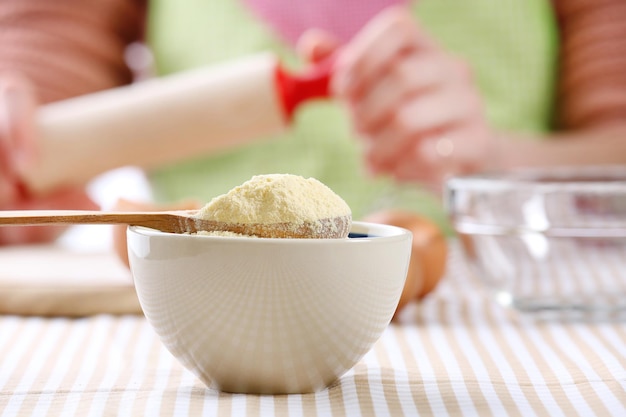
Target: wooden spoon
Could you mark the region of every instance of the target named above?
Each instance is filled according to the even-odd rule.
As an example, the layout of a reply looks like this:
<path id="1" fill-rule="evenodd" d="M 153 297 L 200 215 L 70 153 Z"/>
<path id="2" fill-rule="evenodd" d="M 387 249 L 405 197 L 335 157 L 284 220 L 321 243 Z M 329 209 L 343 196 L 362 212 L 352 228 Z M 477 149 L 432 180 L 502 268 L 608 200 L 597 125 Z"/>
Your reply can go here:
<path id="1" fill-rule="evenodd" d="M 19 210 L 17 211 L 0 211 L 0 226 L 19 225 L 85 224 L 123 224 L 148 227 L 165 232 L 176 233 L 219 232 L 223 231 L 266 238 L 344 238 L 348 235 L 351 223 L 351 216 L 342 216 L 298 224 L 286 223 L 262 224 L 254 224 L 228 223 L 202 219 L 195 216 L 197 210 L 184 211 L 138 212 L 117 212 L 66 210 Z"/>

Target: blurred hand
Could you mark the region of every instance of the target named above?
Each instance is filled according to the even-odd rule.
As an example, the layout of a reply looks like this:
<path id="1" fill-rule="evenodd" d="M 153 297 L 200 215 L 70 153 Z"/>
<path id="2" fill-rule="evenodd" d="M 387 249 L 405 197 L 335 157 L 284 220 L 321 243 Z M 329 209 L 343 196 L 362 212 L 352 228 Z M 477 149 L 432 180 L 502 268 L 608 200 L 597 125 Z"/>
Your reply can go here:
<path id="1" fill-rule="evenodd" d="M 310 29 L 302 34 L 297 43 L 296 49 L 301 58 L 302 58 L 306 61 L 315 62 L 319 62 L 327 59 L 331 59 L 331 55 L 336 54 L 340 47 L 340 42 L 332 35 L 324 31 L 317 29 Z"/>
<path id="2" fill-rule="evenodd" d="M 33 122 L 36 103 L 32 87 L 27 80 L 14 74 L 0 74 L 0 208 L 13 202 L 20 197 L 19 180 L 19 173 L 32 163 L 34 156 L 34 130 Z"/>
<path id="3" fill-rule="evenodd" d="M 36 150 L 34 118 L 36 107 L 35 91 L 27 80 L 15 74 L 0 74 L 0 210 L 64 209 L 97 209 L 96 205 L 89 199 L 84 189 L 72 188 L 63 189 L 44 196 L 29 196 L 20 180 L 20 175 L 36 162 Z M 0 227 L 0 245 L 32 243 L 51 241 L 60 235 L 67 228 L 56 226 L 35 226 L 31 227 Z"/>
<path id="4" fill-rule="evenodd" d="M 363 141 L 366 164 L 373 174 L 387 174 L 401 181 L 418 180 L 439 188 L 445 176 L 454 173 L 466 173 L 483 169 L 491 158 L 492 135 L 484 115 L 482 100 L 472 79 L 471 72 L 466 63 L 443 50 L 418 25 L 405 7 L 392 7 L 382 12 L 366 25 L 349 43 L 334 52 L 331 37 L 318 31 L 305 34 L 300 43 L 301 53 L 311 56 L 315 53 L 337 53 L 332 88 L 335 95 L 346 104 L 357 132 Z"/>

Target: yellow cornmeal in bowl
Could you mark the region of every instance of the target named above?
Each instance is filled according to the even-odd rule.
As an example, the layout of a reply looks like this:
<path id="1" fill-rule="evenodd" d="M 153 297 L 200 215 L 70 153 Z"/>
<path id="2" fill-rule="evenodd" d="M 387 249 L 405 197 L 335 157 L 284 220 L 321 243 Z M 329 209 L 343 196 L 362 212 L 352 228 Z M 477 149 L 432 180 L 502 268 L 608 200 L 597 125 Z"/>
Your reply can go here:
<path id="1" fill-rule="evenodd" d="M 196 216 L 204 219 L 233 224 L 258 224 L 262 225 L 283 224 L 290 224 L 296 226 L 308 223 L 315 223 L 321 220 L 343 217 L 351 219 L 351 211 L 347 203 L 327 186 L 315 178 L 305 178 L 297 175 L 287 174 L 256 175 L 246 182 L 232 189 L 227 193 L 214 198 L 200 210 Z"/>
<path id="2" fill-rule="evenodd" d="M 248 235 L 237 233 L 226 231 L 198 231 L 194 233 L 197 235 L 211 236 L 218 237 L 250 237 L 254 238 L 258 236 L 250 235 Z"/>

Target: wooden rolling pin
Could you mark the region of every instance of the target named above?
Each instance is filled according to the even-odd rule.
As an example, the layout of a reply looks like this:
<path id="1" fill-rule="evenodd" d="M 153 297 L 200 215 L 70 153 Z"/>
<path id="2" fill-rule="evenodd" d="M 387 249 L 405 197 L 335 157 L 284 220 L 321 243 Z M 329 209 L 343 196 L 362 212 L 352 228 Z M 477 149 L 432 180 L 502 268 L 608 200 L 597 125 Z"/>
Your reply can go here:
<path id="1" fill-rule="evenodd" d="M 38 165 L 24 175 L 24 185 L 30 193 L 42 193 L 63 185 L 84 184 L 103 172 L 119 167 L 131 165 L 147 169 L 235 147 L 279 132 L 287 127 L 297 106 L 306 100 L 328 96 L 329 64 L 311 68 L 306 74 L 290 74 L 281 66 L 276 57 L 270 54 L 260 54 L 226 63 L 155 79 L 42 106 L 37 115 L 39 150 Z"/>

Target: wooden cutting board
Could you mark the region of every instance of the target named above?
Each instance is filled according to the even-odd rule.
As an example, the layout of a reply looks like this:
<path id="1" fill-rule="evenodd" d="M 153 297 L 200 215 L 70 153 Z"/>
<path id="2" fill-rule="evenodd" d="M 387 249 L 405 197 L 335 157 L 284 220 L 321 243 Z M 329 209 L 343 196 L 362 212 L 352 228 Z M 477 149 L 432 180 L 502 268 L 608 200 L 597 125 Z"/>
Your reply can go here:
<path id="1" fill-rule="evenodd" d="M 83 316 L 97 314 L 141 314 L 141 310 L 135 291 L 130 271 L 110 252 L 103 251 L 87 252 L 75 250 L 56 244 L 17 246 L 0 248 L 0 314 L 52 316 Z"/>

